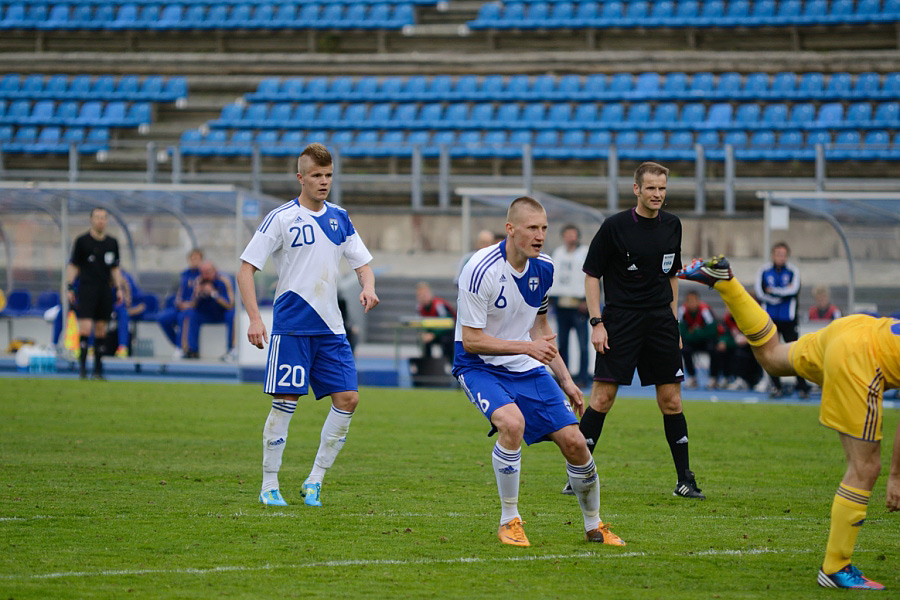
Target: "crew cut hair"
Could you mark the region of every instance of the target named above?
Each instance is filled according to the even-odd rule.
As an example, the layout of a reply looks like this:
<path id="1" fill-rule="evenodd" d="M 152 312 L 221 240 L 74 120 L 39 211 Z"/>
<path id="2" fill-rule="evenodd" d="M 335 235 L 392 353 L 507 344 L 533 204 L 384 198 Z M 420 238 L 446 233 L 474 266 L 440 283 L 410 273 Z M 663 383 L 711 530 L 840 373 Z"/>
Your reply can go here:
<path id="1" fill-rule="evenodd" d="M 527 208 L 538 211 L 545 212 L 543 205 L 539 201 L 527 196 L 522 196 L 513 200 L 509 207 L 507 215 L 507 222 L 511 223 L 515 222 L 513 220 L 522 209 Z"/>

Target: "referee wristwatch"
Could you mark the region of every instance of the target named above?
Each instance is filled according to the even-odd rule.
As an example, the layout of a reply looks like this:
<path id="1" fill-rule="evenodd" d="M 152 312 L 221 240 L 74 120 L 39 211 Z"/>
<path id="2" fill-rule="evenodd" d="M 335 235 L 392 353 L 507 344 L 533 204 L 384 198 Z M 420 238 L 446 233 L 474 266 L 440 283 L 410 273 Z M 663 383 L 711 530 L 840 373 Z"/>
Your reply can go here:
<path id="1" fill-rule="evenodd" d="M 593 327 L 597 325 L 602 323 L 603 321 L 601 317 L 591 317 L 589 321 L 591 327 Z"/>

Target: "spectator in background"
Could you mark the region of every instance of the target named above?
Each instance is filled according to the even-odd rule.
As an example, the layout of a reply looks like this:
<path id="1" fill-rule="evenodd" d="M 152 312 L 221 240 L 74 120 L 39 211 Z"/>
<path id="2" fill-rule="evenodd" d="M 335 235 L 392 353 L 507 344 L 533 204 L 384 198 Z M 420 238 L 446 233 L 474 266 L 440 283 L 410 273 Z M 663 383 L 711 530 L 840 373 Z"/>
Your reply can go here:
<path id="1" fill-rule="evenodd" d="M 588 341 L 587 306 L 585 292 L 583 266 L 589 248 L 580 242 L 580 230 L 573 224 L 568 224 L 563 227 L 561 234 L 564 243 L 550 254 L 554 262 L 555 276 L 550 292 L 550 299 L 556 313 L 558 338 L 557 343 L 561 359 L 573 373 L 569 360 L 569 342 L 571 330 L 575 330 L 579 351 L 579 364 L 575 381 L 582 388 L 588 385 L 592 378 L 588 368 Z"/>
<path id="2" fill-rule="evenodd" d="M 797 341 L 799 336 L 797 307 L 800 288 L 800 278 L 798 268 L 788 261 L 790 249 L 786 242 L 779 242 L 772 246 L 772 261 L 759 268 L 755 283 L 756 296 L 761 300 L 761 305 L 770 316 L 778 332 L 786 343 Z M 770 396 L 774 398 L 784 397 L 788 392 L 784 390 L 779 376 L 771 376 L 773 390 Z M 799 398 L 804 399 L 809 397 L 809 384 L 798 375 L 796 388 Z"/>
<path id="3" fill-rule="evenodd" d="M 833 303 L 831 302 L 829 289 L 825 286 L 820 285 L 813 288 L 813 295 L 815 303 L 809 310 L 808 315 L 809 321 L 814 322 L 831 321 L 842 316 L 840 309 Z"/>
<path id="4" fill-rule="evenodd" d="M 108 342 L 108 347 L 116 346 L 115 356 L 125 357 L 131 354 L 131 339 L 130 324 L 131 320 L 139 318 L 146 311 L 147 306 L 143 299 L 143 294 L 136 284 L 130 273 L 121 268 L 122 275 L 126 283 L 126 294 L 122 302 L 116 302 L 114 306 L 114 312 L 116 316 L 116 338 Z"/>
<path id="5" fill-rule="evenodd" d="M 126 292 L 126 285 L 119 269 L 119 252 L 117 240 L 105 232 L 108 216 L 106 209 L 97 207 L 90 212 L 91 229 L 75 240 L 69 264 L 66 269 L 66 277 L 69 305 L 75 307 L 80 338 L 79 349 L 80 378 L 87 378 L 86 363 L 90 336 L 94 335 L 94 360 L 93 379 L 104 379 L 103 374 L 102 356 L 106 353 L 105 341 L 109 322 L 113 307 L 113 298 L 110 293 L 111 284 L 115 287 L 115 299 L 123 302 Z M 76 278 L 78 282 L 77 290 L 75 284 Z"/>
<path id="6" fill-rule="evenodd" d="M 718 325 L 710 308 L 707 304 L 700 301 L 699 296 L 696 292 L 690 291 L 685 296 L 684 302 L 678 311 L 679 329 L 682 341 L 681 353 L 687 378 L 684 383 L 686 388 L 696 388 L 698 384 L 694 357 L 697 352 L 707 352 L 710 358 L 709 387 L 714 385 L 719 369 L 714 370 L 713 365 L 716 345 L 719 337 Z"/>
<path id="7" fill-rule="evenodd" d="M 432 356 L 432 348 L 436 346 L 440 347 L 443 356 L 452 364 L 455 351 L 454 346 L 454 338 L 456 311 L 445 299 L 435 296 L 428 282 L 420 281 L 416 287 L 417 311 L 420 316 L 428 318 L 451 318 L 455 320 L 451 327 L 440 329 L 427 329 L 422 333 L 423 353 L 424 358 Z"/>
<path id="8" fill-rule="evenodd" d="M 234 360 L 233 330 L 234 312 L 234 291 L 231 279 L 219 273 L 211 261 L 202 261 L 199 267 L 200 273 L 193 285 L 193 295 L 183 322 L 183 330 L 187 332 L 187 339 L 182 335 L 184 358 L 199 358 L 199 341 L 200 327 L 205 324 L 224 323 L 226 327 L 226 336 L 227 352 L 221 359 L 226 360 Z"/>
<path id="9" fill-rule="evenodd" d="M 457 273 L 453 280 L 454 285 L 457 285 L 459 281 L 459 274 L 461 273 L 462 269 L 474 253 L 480 250 L 500 241 L 494 233 L 486 229 L 481 231 L 477 234 L 475 246 L 476 246 L 475 250 L 467 253 L 462 257 L 458 265 L 456 272 Z"/>
<path id="10" fill-rule="evenodd" d="M 765 387 L 765 382 L 762 376 L 762 369 L 753 354 L 752 349 L 746 337 L 739 329 L 730 311 L 726 311 L 723 327 L 724 331 L 720 339 L 725 338 L 730 338 L 733 348 L 731 356 L 730 372 L 733 376 L 733 380 L 727 386 L 729 390 L 745 390 L 754 388 L 761 383 Z"/>
<path id="11" fill-rule="evenodd" d="M 193 287 L 200 274 L 199 268 L 204 256 L 202 250 L 195 248 L 188 253 L 189 268 L 181 272 L 179 284 L 174 301 L 174 306 L 168 307 L 160 313 L 158 321 L 166 336 L 176 348 L 175 357 L 180 358 L 183 354 L 182 346 L 183 322 L 189 308 L 194 292 Z"/>

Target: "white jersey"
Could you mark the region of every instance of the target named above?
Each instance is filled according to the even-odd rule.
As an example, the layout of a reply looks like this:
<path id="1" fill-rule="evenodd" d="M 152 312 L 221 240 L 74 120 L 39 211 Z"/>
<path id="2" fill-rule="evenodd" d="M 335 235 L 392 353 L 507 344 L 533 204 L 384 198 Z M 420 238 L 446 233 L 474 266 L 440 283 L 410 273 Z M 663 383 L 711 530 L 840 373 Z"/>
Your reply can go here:
<path id="1" fill-rule="evenodd" d="M 297 198 L 270 212 L 262 222 L 241 256 L 242 260 L 261 270 L 271 254 L 278 276 L 275 298 L 272 334 L 301 335 L 344 334 L 343 320 L 338 307 L 337 288 L 340 259 L 346 257 L 351 268 L 356 269 L 371 262 L 372 256 L 356 232 L 346 210 L 328 202 L 318 213 L 301 206 Z"/>
<path id="2" fill-rule="evenodd" d="M 588 250 L 588 245 L 578 245 L 573 252 L 569 252 L 566 246 L 562 245 L 555 250 L 551 255 L 554 265 L 554 281 L 549 295 L 553 297 L 585 298 L 585 287 L 583 267 Z"/>
<path id="3" fill-rule="evenodd" d="M 547 311 L 547 293 L 553 282 L 554 267 L 552 259 L 544 253 L 535 259 L 529 259 L 523 272 L 516 271 L 506 259 L 505 240 L 474 253 L 460 273 L 455 337 L 456 347 L 453 373 L 466 368 L 498 369 L 515 372 L 524 372 L 544 365 L 528 355 L 480 355 L 466 352 L 462 345 L 462 326 L 482 329 L 485 334 L 498 339 L 514 341 L 532 341 L 530 333 L 538 313 Z"/>

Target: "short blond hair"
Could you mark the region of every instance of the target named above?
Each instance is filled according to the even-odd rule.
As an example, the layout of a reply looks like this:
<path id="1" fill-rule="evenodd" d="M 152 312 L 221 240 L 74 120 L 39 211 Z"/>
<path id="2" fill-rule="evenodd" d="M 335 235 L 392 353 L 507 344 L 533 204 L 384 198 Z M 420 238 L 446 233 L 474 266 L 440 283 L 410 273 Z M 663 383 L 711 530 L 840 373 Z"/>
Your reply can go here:
<path id="1" fill-rule="evenodd" d="M 326 147 L 326 146 L 320 143 L 312 143 L 307 146 L 299 156 L 297 166 L 298 173 L 302 175 L 308 170 L 310 163 L 320 167 L 328 166 L 333 164 L 333 159 L 331 154 Z M 304 157 L 308 158 L 304 165 Z"/>
<path id="2" fill-rule="evenodd" d="M 507 215 L 507 223 L 515 223 L 518 218 L 521 211 L 526 208 L 529 208 L 536 211 L 545 212 L 544 208 L 540 202 L 530 197 L 524 196 L 514 199 L 509 207 Z"/>

